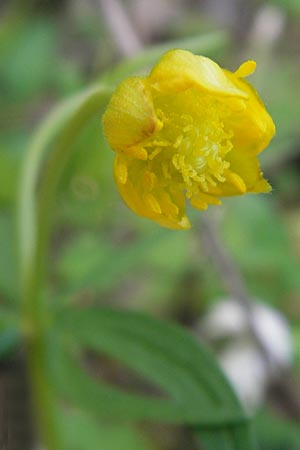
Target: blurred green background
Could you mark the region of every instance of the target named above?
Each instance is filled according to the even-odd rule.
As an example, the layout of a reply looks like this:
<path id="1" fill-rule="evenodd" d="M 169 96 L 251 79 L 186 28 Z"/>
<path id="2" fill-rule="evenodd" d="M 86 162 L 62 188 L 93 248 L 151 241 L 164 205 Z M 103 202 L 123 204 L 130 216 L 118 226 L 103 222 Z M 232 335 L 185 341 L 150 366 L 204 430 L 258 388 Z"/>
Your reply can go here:
<path id="1" fill-rule="evenodd" d="M 231 0 L 218 1 L 198 0 L 129 0 L 122 3 L 141 41 L 146 46 L 207 33 L 216 34 L 215 44 L 206 53 L 224 67 L 233 70 L 246 58 L 257 60 L 257 72 L 250 80 L 260 93 L 276 124 L 277 134 L 270 146 L 261 156 L 262 167 L 273 188 L 271 195 L 251 196 L 226 200 L 217 213 L 224 243 L 232 253 L 252 296 L 273 307 L 286 319 L 292 336 L 291 391 L 298 395 L 300 391 L 299 361 L 300 319 L 300 146 L 300 0 L 253 1 Z M 51 306 L 63 302 L 84 305 L 112 305 L 121 308 L 142 310 L 158 316 L 171 319 L 193 328 L 199 324 L 213 305 L 227 295 L 212 264 L 204 251 L 197 222 L 200 212 L 191 212 L 194 226 L 190 232 L 176 232 L 164 229 L 136 216 L 126 208 L 119 196 L 112 175 L 113 154 L 103 138 L 100 114 L 81 134 L 74 148 L 72 160 L 64 174 L 56 201 L 51 250 L 48 262 L 49 277 L 45 294 Z M 0 53 L 0 300 L 2 317 L 18 308 L 18 267 L 16 247 L 16 207 L 21 165 L 34 129 L 59 101 L 94 81 L 105 71 L 109 70 L 124 57 L 106 20 L 102 2 L 95 0 L 5 0 L 1 2 Z M 79 450 L 81 442 L 103 440 L 105 450 L 170 449 L 197 448 L 186 431 L 161 428 L 131 429 L 116 425 L 112 428 L 91 422 L 77 412 L 64 419 Z M 297 405 L 267 389 L 258 407 L 257 431 L 262 450 L 300 450 L 300 412 Z M 18 351 L 18 336 L 7 335 L 0 347 L 3 362 L 13 359 Z"/>

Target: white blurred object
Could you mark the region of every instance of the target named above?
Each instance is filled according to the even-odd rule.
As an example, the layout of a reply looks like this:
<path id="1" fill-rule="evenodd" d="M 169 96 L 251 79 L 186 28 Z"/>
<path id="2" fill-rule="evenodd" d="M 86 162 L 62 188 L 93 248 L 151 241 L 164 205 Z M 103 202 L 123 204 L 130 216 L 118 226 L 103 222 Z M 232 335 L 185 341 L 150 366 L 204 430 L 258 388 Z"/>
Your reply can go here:
<path id="1" fill-rule="evenodd" d="M 276 310 L 262 303 L 253 302 L 252 313 L 252 317 L 256 332 L 275 364 L 281 366 L 288 366 L 292 358 L 292 340 L 288 324 L 285 318 Z M 201 326 L 202 331 L 209 340 L 214 340 L 228 337 L 241 336 L 248 332 L 248 318 L 242 306 L 236 301 L 232 299 L 225 299 L 218 302 L 212 310 L 205 316 Z"/>
<path id="2" fill-rule="evenodd" d="M 130 6 L 130 11 L 140 35 L 146 40 L 157 33 L 164 32 L 166 27 L 170 26 L 174 20 L 179 20 L 182 15 L 183 11 L 184 0 L 131 0 L 129 4 Z"/>
<path id="3" fill-rule="evenodd" d="M 218 301 L 206 315 L 201 323 L 201 330 L 209 340 L 213 340 L 228 336 L 242 334 L 247 326 L 246 319 L 242 307 L 233 299 L 223 299 Z"/>
<path id="4" fill-rule="evenodd" d="M 105 20 L 108 24 L 108 28 L 118 48 L 123 56 L 133 56 L 137 53 L 142 50 L 142 44 L 138 35 L 132 26 L 123 3 L 118 0 L 98 0 Z"/>
<path id="5" fill-rule="evenodd" d="M 237 23 L 239 19 L 239 13 L 238 15 L 239 10 L 238 6 L 239 0 L 206 0 L 199 3 L 199 8 L 205 12 L 210 18 L 218 23 L 223 26 L 230 27 Z"/>
<path id="6" fill-rule="evenodd" d="M 238 395 L 246 407 L 251 411 L 261 404 L 267 385 L 268 377 L 264 360 L 261 355 L 254 346 L 249 345 L 249 342 L 242 342 L 240 343 L 235 343 L 224 349 L 219 356 L 219 362 L 224 371 L 233 385 Z"/>
<path id="7" fill-rule="evenodd" d="M 273 45 L 278 39 L 282 33 L 284 29 L 286 22 L 286 17 L 283 11 L 279 8 L 273 5 L 265 4 L 259 9 L 254 21 L 249 38 L 250 42 L 256 43 L 259 45 L 263 45 L 268 47 Z"/>
<path id="8" fill-rule="evenodd" d="M 267 364 L 261 351 L 254 339 L 249 332 L 249 318 L 242 305 L 233 299 L 225 299 L 219 301 L 203 319 L 200 325 L 201 334 L 214 345 L 223 342 L 223 346 L 219 352 L 220 363 L 235 387 L 238 394 L 247 407 L 252 409 L 260 405 L 263 400 L 265 391 L 269 381 L 276 375 L 278 371 L 289 366 L 292 362 L 293 348 L 292 339 L 288 324 L 284 317 L 276 310 L 262 303 L 256 302 L 252 303 L 251 320 L 256 334 L 265 349 L 272 364 Z"/>

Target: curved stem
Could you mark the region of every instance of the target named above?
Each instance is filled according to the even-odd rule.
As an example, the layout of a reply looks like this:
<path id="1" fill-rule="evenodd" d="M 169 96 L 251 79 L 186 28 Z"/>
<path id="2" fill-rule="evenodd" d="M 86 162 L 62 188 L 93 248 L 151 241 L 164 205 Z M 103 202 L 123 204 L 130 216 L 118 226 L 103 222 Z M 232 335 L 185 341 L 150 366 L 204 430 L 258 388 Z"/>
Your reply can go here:
<path id="1" fill-rule="evenodd" d="M 63 448 L 55 417 L 54 406 L 50 390 L 49 375 L 46 369 L 46 347 L 45 343 L 47 314 L 41 291 L 45 272 L 46 254 L 50 235 L 51 217 L 55 195 L 60 178 L 67 163 L 72 153 L 72 145 L 79 133 L 91 117 L 100 111 L 111 93 L 111 88 L 104 86 L 96 86 L 69 100 L 51 114 L 36 134 L 25 160 L 22 173 L 18 213 L 21 285 L 22 299 L 22 321 L 27 351 L 27 361 L 34 404 L 43 441 L 49 450 L 57 450 Z M 49 152 L 48 158 L 44 164 L 45 155 Z M 43 167 L 43 177 L 39 176 Z"/>

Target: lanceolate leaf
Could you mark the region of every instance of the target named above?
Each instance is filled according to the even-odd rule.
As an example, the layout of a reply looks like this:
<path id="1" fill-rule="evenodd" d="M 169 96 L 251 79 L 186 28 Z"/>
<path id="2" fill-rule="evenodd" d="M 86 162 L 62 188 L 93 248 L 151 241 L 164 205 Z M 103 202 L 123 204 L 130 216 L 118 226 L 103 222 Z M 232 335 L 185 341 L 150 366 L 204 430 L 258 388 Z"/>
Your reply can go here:
<path id="1" fill-rule="evenodd" d="M 201 446 L 201 450 L 253 450 L 257 448 L 253 433 L 251 424 L 249 423 L 221 427 L 209 428 L 205 429 L 199 427 L 196 431 Z"/>
<path id="2" fill-rule="evenodd" d="M 62 411 L 60 415 L 61 424 L 63 425 L 64 434 L 64 438 L 66 442 L 66 448 L 74 450 L 99 450 L 99 447 L 108 450 L 152 450 L 156 449 L 142 434 L 142 432 L 136 429 L 132 425 L 116 424 L 109 423 L 96 420 L 88 415 L 77 411 Z"/>
<path id="3" fill-rule="evenodd" d="M 204 430 L 204 443 L 208 442 L 211 431 L 213 436 L 219 428 L 221 439 L 225 442 L 224 433 L 228 434 L 235 430 L 229 442 L 231 446 L 223 448 L 253 450 L 249 434 L 245 427 L 247 419 L 243 410 L 211 354 L 192 336 L 177 326 L 137 313 L 98 308 L 60 312 L 55 331 L 56 338 L 65 343 L 63 353 L 59 354 L 60 343 L 55 343 L 52 336 L 50 340 L 54 348 L 50 355 L 52 377 L 56 385 L 68 400 L 82 406 L 97 415 L 131 419 L 150 420 L 188 424 Z M 112 357 L 144 376 L 146 380 L 151 382 L 163 392 L 163 396 L 157 398 L 130 393 L 92 378 L 76 364 L 76 350 L 78 358 L 78 348 L 95 350 Z M 235 440 L 243 442 L 243 447 L 234 446 Z M 207 445 L 207 449 L 221 449 Z"/>

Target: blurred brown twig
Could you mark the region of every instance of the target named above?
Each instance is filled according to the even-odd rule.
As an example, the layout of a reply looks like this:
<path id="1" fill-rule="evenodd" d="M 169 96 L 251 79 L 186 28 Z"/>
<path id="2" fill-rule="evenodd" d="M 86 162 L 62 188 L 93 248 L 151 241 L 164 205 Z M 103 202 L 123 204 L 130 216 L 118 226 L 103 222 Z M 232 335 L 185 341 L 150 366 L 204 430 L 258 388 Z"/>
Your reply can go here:
<path id="1" fill-rule="evenodd" d="M 128 57 L 132 56 L 142 50 L 143 46 L 139 37 L 131 24 L 127 14 L 121 3 L 117 0 L 98 0 L 103 14 L 107 23 L 107 27 L 119 50 L 122 55 Z"/>
<path id="2" fill-rule="evenodd" d="M 228 294 L 239 303 L 243 310 L 248 326 L 248 330 L 261 354 L 266 365 L 272 375 L 269 387 L 269 396 L 275 407 L 295 420 L 300 420 L 300 394 L 299 381 L 295 379 L 291 371 L 281 365 L 279 361 L 274 360 L 274 355 L 271 354 L 260 334 L 257 328 L 252 305 L 252 300 L 247 288 L 245 281 L 237 265 L 234 261 L 229 251 L 226 247 L 220 235 L 217 220 L 212 216 L 207 215 L 202 217 L 200 228 L 201 232 L 200 238 L 208 257 L 212 262 L 218 273 L 225 289 Z"/>

